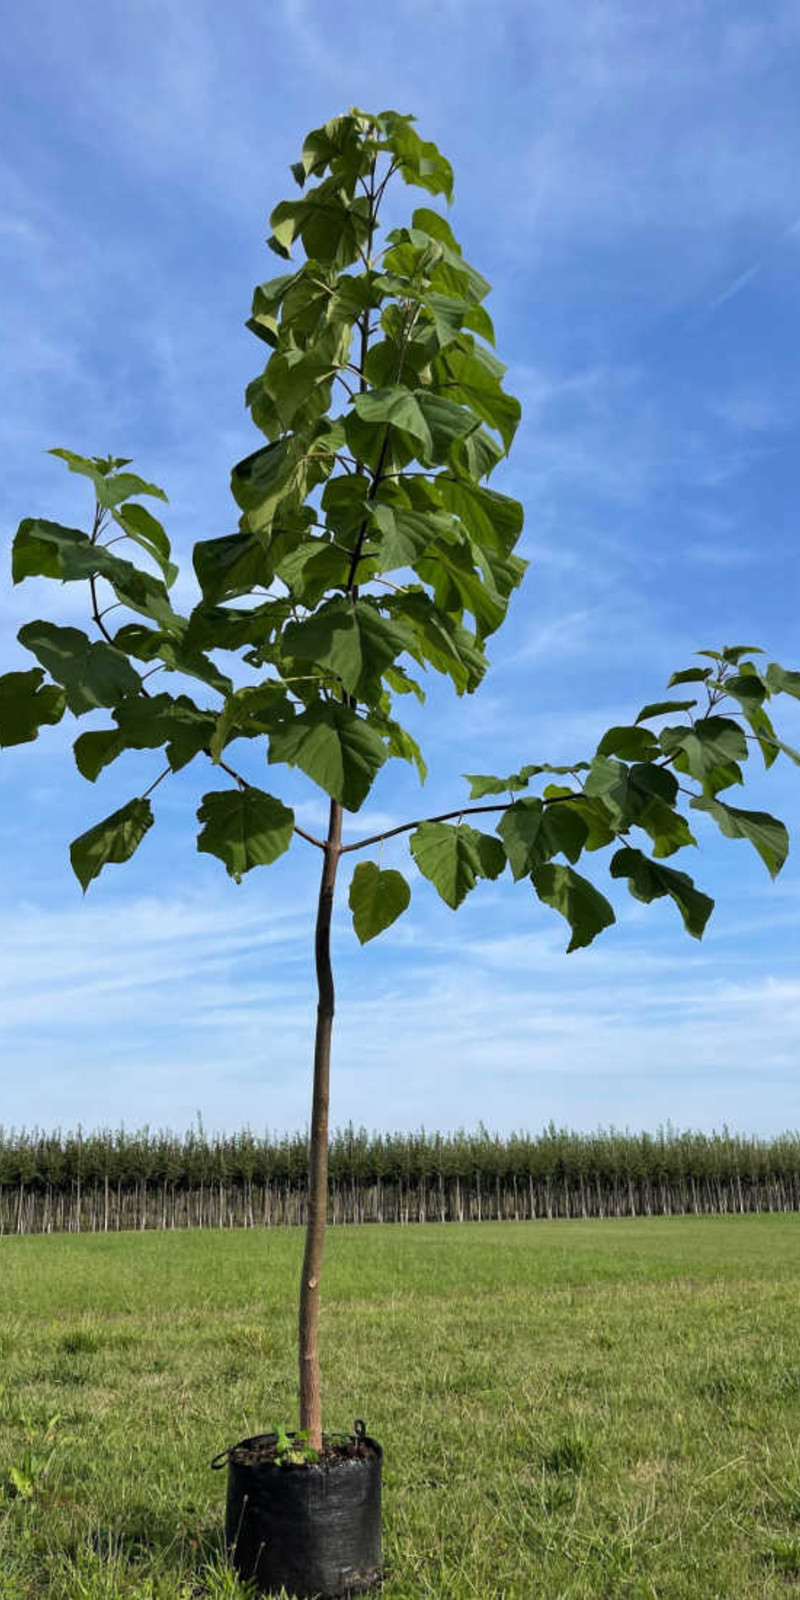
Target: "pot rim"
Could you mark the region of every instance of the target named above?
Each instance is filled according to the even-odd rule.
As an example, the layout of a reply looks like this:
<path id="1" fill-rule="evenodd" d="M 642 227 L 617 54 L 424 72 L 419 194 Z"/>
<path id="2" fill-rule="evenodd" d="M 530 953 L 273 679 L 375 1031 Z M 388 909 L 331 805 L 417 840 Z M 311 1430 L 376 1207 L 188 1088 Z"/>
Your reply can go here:
<path id="1" fill-rule="evenodd" d="M 240 1469 L 265 1470 L 274 1469 L 283 1472 L 331 1471 L 339 1467 L 365 1466 L 375 1459 L 382 1460 L 383 1452 L 379 1442 L 367 1434 L 365 1423 L 357 1418 L 353 1432 L 335 1431 L 323 1432 L 323 1443 L 338 1441 L 357 1442 L 370 1447 L 371 1455 L 323 1462 L 284 1463 L 275 1461 L 262 1461 L 254 1462 L 235 1459 L 239 1451 L 253 1451 L 266 1441 L 271 1443 L 277 1440 L 278 1435 L 275 1430 L 260 1433 L 241 1440 L 219 1452 L 210 1463 L 211 1469 L 217 1471 L 227 1466 Z M 295 1438 L 299 1430 L 287 1430 L 287 1438 Z"/>

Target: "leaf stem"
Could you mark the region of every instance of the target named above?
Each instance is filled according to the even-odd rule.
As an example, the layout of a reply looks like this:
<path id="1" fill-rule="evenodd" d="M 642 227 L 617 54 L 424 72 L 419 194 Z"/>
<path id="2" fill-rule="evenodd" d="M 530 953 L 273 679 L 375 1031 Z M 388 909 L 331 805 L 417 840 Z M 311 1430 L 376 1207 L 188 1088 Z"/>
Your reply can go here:
<path id="1" fill-rule="evenodd" d="M 167 766 L 144 792 L 141 798 L 146 799 L 154 790 L 173 770 L 170 766 Z"/>

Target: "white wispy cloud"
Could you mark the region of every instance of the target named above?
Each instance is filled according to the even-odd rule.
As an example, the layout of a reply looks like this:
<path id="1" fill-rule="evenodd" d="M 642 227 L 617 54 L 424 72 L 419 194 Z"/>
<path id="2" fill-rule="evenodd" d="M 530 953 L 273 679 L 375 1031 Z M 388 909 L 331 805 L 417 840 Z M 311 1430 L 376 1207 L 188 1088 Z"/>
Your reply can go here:
<path id="1" fill-rule="evenodd" d="M 742 292 L 763 270 L 764 264 L 763 260 L 759 260 L 738 275 L 721 291 L 713 298 L 704 315 L 711 316 L 724 305 Z"/>

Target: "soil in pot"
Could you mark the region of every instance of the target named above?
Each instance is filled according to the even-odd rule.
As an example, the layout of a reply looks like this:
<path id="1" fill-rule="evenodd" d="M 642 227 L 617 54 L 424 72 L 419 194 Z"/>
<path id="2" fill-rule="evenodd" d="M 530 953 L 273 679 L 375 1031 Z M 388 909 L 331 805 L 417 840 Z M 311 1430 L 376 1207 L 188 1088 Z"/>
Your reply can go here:
<path id="1" fill-rule="evenodd" d="M 214 1466 L 228 1464 L 226 1539 L 233 1567 L 242 1578 L 255 1580 L 260 1594 L 278 1594 L 283 1586 L 291 1594 L 323 1600 L 366 1593 L 381 1582 L 381 1448 L 358 1422 L 353 1436 L 326 1435 L 318 1462 L 294 1464 L 276 1459 L 277 1434 L 272 1433 L 248 1438 L 216 1458 Z"/>

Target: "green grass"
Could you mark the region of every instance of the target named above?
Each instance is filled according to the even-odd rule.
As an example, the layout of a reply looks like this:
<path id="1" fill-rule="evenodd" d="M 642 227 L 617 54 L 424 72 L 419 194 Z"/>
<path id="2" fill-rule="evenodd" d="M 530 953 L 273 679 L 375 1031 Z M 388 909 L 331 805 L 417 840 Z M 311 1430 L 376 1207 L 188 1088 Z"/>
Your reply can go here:
<path id="1" fill-rule="evenodd" d="M 614 1596 L 695 1600 L 800 1595 L 800 1216 L 332 1229 L 327 1246 L 323 1343 L 327 1426 L 344 1430 L 359 1415 L 384 1445 L 386 1600 L 578 1600 Z M 242 1600 L 222 1558 L 224 1475 L 209 1472 L 209 1459 L 226 1444 L 295 1417 L 295 1288 L 302 1240 L 296 1231 L 5 1238 L 0 1247 L 0 1600 Z"/>

